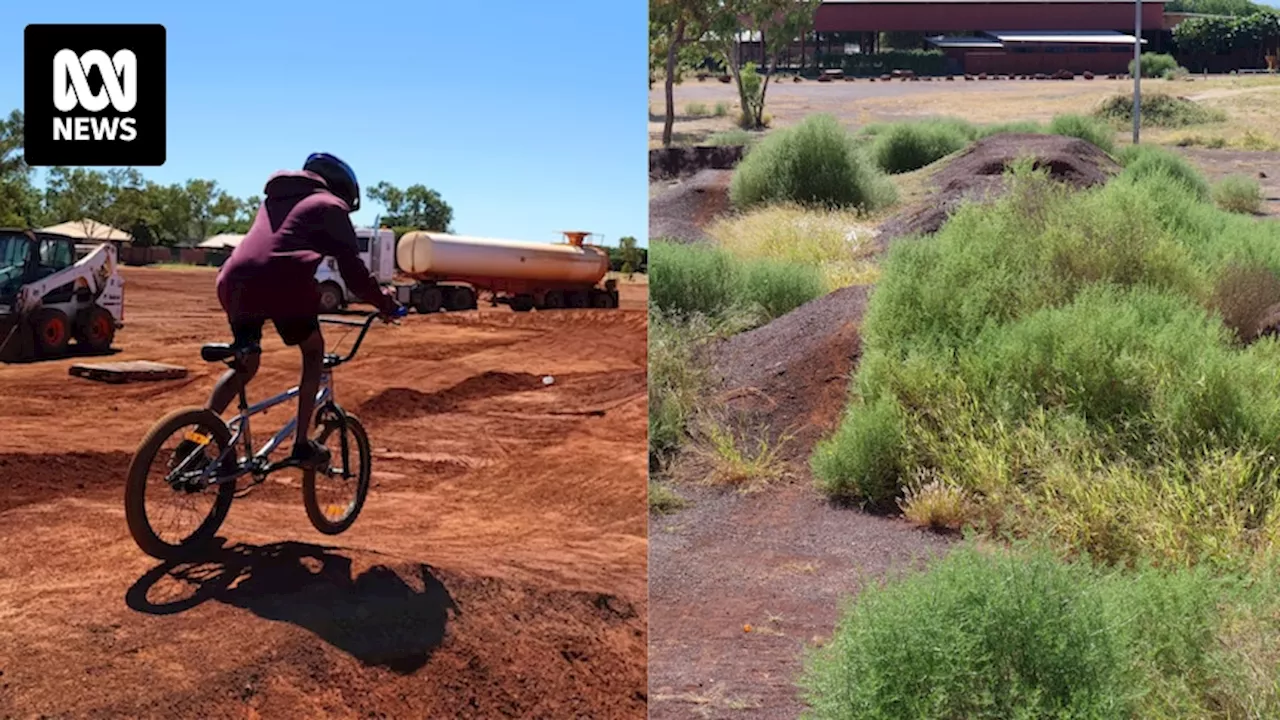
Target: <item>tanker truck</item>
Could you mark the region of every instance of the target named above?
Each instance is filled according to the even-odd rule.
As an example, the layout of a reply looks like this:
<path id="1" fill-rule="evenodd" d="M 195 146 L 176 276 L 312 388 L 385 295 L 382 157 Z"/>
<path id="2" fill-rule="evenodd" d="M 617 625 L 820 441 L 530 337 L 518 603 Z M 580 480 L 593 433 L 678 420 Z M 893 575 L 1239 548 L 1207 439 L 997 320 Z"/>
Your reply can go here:
<path id="1" fill-rule="evenodd" d="M 573 308 L 618 308 L 617 281 L 609 280 L 600 285 L 609 269 L 609 256 L 606 249 L 583 242 L 592 233 L 577 231 L 563 232 L 569 242 L 561 244 L 544 244 L 420 231 L 405 233 L 396 246 L 396 263 L 402 275 L 413 282 L 396 284 L 396 294 L 401 303 L 416 308 L 419 313 L 474 309 L 481 293 L 487 294 L 492 304 L 507 304 L 516 312 Z"/>

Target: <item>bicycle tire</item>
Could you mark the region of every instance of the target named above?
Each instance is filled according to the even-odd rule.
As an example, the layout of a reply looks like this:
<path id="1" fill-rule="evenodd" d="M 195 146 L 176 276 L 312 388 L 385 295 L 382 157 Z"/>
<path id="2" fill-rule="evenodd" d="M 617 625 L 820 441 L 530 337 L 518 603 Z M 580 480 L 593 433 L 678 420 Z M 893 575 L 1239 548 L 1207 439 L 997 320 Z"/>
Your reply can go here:
<path id="1" fill-rule="evenodd" d="M 205 545 L 212 540 L 227 516 L 235 491 L 235 483 L 226 483 L 219 485 L 213 507 L 198 528 L 178 543 L 170 543 L 158 537 L 146 515 L 146 488 L 149 471 L 164 441 L 178 429 L 190 425 L 197 425 L 211 432 L 220 454 L 230 445 L 231 433 L 219 416 L 206 408 L 189 407 L 173 411 L 157 422 L 144 437 L 130 464 L 125 491 L 125 510 L 128 527 L 133 540 L 144 553 L 161 560 L 177 559 Z"/>
<path id="2" fill-rule="evenodd" d="M 316 473 L 314 469 L 304 470 L 302 478 L 303 501 L 308 518 L 315 529 L 323 534 L 330 535 L 337 535 L 350 528 L 360 513 L 367 497 L 371 474 L 371 449 L 367 431 L 356 416 L 342 412 L 340 416 L 350 439 L 354 440 L 355 447 L 349 449 L 358 453 L 360 468 L 357 480 L 356 495 L 350 510 L 343 518 L 335 522 L 328 519 L 320 507 L 316 492 Z"/>

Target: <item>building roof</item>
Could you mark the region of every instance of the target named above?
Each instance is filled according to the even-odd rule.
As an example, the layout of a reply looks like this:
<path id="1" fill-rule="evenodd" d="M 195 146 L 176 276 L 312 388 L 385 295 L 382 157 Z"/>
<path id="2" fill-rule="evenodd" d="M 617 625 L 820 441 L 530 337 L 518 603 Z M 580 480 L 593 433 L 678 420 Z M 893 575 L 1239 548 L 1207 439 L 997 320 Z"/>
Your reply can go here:
<path id="1" fill-rule="evenodd" d="M 1112 31 L 1047 31 L 986 31 L 986 33 L 1003 43 L 1056 43 L 1069 44 L 1073 43 L 1086 44 L 1133 44 L 1135 39 L 1133 35 Z"/>
<path id="2" fill-rule="evenodd" d="M 196 247 L 207 249 L 235 248 L 245 237 L 243 234 L 225 233 L 212 236 L 199 243 Z"/>
<path id="3" fill-rule="evenodd" d="M 129 242 L 133 239 L 128 233 L 90 218 L 83 218 L 79 220 L 69 221 L 41 229 L 41 231 L 68 236 L 73 238 L 85 240 Z"/>
<path id="4" fill-rule="evenodd" d="M 989 37 L 938 36 L 926 38 L 930 44 L 940 48 L 962 48 L 995 49 L 1002 48 L 1003 44 L 997 40 Z"/>

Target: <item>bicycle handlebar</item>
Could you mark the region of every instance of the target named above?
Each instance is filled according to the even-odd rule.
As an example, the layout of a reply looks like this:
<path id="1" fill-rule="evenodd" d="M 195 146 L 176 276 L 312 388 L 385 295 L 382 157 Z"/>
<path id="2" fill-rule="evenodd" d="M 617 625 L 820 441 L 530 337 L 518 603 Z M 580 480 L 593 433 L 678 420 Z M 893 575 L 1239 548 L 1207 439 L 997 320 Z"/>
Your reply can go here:
<path id="1" fill-rule="evenodd" d="M 326 365 L 332 368 L 350 361 L 359 349 L 369 329 L 375 320 L 382 316 L 381 312 L 370 313 L 363 321 L 354 321 L 337 318 L 319 317 L 319 322 L 354 327 L 360 327 L 361 331 L 351 349 L 345 357 L 330 353 L 326 358 Z M 391 314 L 390 318 L 400 318 L 407 315 L 407 308 L 399 307 Z"/>

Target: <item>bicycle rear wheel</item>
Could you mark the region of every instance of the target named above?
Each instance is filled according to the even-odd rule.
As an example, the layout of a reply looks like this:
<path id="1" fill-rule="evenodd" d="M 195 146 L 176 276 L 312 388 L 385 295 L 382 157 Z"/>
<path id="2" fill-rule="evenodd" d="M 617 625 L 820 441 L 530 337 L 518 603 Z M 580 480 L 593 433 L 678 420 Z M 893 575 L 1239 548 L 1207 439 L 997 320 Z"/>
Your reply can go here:
<path id="1" fill-rule="evenodd" d="M 195 480 L 204 468 L 215 461 L 230 444 L 230 431 L 218 415 L 204 408 L 191 407 L 174 411 L 157 422 L 143 439 L 132 460 L 126 484 L 125 501 L 126 520 L 134 541 L 143 552 L 163 561 L 173 559 L 207 544 L 213 537 L 225 519 L 235 492 L 235 482 L 201 487 Z M 149 509 L 148 499 L 155 505 Z"/>
<path id="2" fill-rule="evenodd" d="M 371 449 L 367 432 L 357 417 L 338 410 L 334 406 L 319 410 L 316 420 L 322 429 L 315 439 L 327 447 L 331 455 L 328 470 L 304 470 L 302 478 L 303 499 L 308 518 L 317 531 L 329 535 L 341 534 L 354 523 L 366 500 L 371 477 Z"/>

